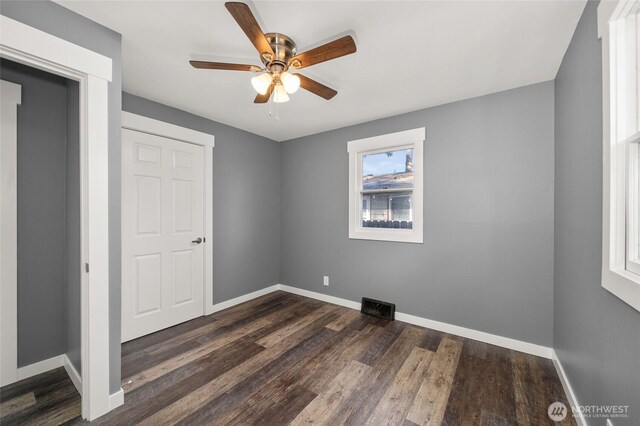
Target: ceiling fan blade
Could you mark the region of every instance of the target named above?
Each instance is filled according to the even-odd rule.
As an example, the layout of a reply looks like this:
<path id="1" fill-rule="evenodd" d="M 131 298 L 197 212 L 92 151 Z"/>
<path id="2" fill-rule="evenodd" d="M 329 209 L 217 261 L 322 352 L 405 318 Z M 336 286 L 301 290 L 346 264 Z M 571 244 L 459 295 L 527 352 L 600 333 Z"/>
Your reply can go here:
<path id="1" fill-rule="evenodd" d="M 274 82 L 273 84 L 272 82 L 267 91 L 264 95 L 258 94 L 255 99 L 253 103 L 266 103 L 269 99 L 274 89 L 275 85 Z"/>
<path id="2" fill-rule="evenodd" d="M 354 41 L 352 37 L 348 35 L 310 50 L 302 53 L 292 58 L 288 63 L 297 68 L 300 69 L 340 57 L 355 53 L 357 49 Z"/>
<path id="3" fill-rule="evenodd" d="M 261 55 L 266 53 L 270 54 L 272 58 L 275 56 L 273 51 L 258 23 L 247 4 L 239 2 L 226 2 L 225 6 L 230 13 L 258 51 Z"/>
<path id="4" fill-rule="evenodd" d="M 242 71 L 259 71 L 262 69 L 255 65 L 240 64 L 236 64 L 216 62 L 202 61 L 190 60 L 189 62 L 194 68 L 203 69 L 225 70 Z"/>
<path id="5" fill-rule="evenodd" d="M 300 79 L 300 87 L 317 95 L 327 100 L 331 99 L 339 92 L 314 80 L 304 76 L 300 74 L 296 74 Z"/>

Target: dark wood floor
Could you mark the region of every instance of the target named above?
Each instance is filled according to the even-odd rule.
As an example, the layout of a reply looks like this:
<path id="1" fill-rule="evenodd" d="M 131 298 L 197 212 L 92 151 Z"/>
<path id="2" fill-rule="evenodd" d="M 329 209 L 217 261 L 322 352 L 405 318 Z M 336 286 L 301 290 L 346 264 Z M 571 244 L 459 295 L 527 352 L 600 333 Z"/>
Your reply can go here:
<path id="1" fill-rule="evenodd" d="M 210 316 L 200 318 L 122 345 L 122 385 L 125 391 L 125 404 L 94 422 L 98 424 L 194 425 L 215 424 L 338 424 L 523 425 L 553 424 L 546 415 L 549 404 L 556 401 L 568 403 L 551 361 L 479 342 L 398 322 L 388 322 L 361 315 L 357 311 L 283 292 L 276 292 Z M 79 397 L 62 369 L 2 388 L 1 424 L 40 424 L 81 423 Z M 576 424 L 570 417 L 565 424 Z"/>

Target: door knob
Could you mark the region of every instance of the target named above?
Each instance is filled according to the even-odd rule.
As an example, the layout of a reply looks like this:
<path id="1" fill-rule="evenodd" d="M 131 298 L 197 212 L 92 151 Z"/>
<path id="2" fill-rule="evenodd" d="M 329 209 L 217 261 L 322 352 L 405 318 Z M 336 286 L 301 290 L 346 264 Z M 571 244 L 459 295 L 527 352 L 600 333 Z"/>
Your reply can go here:
<path id="1" fill-rule="evenodd" d="M 203 239 L 200 237 L 196 238 L 198 239 L 192 241 L 192 243 L 194 243 L 199 244 L 203 242 Z"/>

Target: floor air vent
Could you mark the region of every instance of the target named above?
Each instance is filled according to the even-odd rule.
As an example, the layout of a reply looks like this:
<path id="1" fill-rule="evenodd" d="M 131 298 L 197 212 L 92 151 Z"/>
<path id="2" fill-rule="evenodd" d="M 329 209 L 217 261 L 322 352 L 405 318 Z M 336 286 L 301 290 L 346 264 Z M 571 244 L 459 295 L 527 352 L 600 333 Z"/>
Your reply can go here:
<path id="1" fill-rule="evenodd" d="M 390 303 L 362 297 L 361 313 L 383 319 L 388 320 L 394 320 L 395 314 L 395 304 Z"/>

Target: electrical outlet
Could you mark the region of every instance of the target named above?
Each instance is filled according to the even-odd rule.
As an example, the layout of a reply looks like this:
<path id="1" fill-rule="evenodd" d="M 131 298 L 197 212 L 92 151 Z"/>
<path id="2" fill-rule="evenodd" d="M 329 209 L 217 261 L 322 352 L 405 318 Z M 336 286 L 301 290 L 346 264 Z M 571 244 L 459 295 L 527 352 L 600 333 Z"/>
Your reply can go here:
<path id="1" fill-rule="evenodd" d="M 323 279 L 323 285 L 325 286 L 329 286 L 329 276 L 324 276 Z"/>

